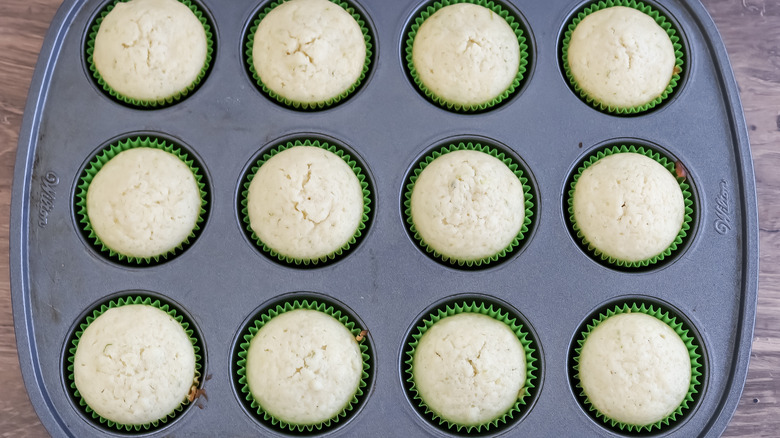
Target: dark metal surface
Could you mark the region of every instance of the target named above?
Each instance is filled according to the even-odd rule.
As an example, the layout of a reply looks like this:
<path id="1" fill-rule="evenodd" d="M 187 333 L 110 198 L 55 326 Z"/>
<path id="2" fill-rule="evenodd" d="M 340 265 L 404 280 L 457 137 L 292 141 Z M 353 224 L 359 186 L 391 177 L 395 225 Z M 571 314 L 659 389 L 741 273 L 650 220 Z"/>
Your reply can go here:
<path id="1" fill-rule="evenodd" d="M 568 436 L 575 430 L 587 435 L 614 435 L 588 417 L 573 396 L 567 369 L 569 347 L 583 319 L 606 302 L 633 295 L 670 306 L 692 322 L 704 347 L 707 373 L 700 401 L 671 432 L 674 436 L 720 435 L 734 411 L 744 383 L 755 316 L 758 264 L 757 215 L 754 178 L 746 129 L 733 75 L 715 27 L 701 4 L 667 0 L 661 6 L 679 23 L 688 47 L 683 84 L 668 103 L 646 115 L 622 118 L 601 114 L 574 96 L 560 72 L 558 57 L 559 34 L 579 2 L 513 4 L 528 23 L 534 55 L 522 92 L 496 110 L 474 115 L 457 115 L 430 104 L 414 89 L 403 68 L 404 31 L 419 2 L 360 1 L 375 38 L 376 61 L 363 87 L 347 101 L 327 111 L 303 113 L 281 107 L 258 92 L 243 66 L 243 35 L 259 3 L 200 1 L 213 19 L 217 41 L 213 70 L 199 89 L 183 102 L 161 110 L 137 110 L 115 103 L 96 88 L 85 67 L 83 49 L 86 30 L 102 2 L 66 2 L 57 14 L 44 44 L 32 83 L 19 140 L 11 212 L 11 280 L 14 319 L 21 366 L 30 397 L 43 424 L 55 436 L 88 436 L 101 430 L 82 417 L 66 391 L 61 369 L 66 342 L 79 318 L 93 304 L 122 291 L 147 290 L 165 297 L 191 315 L 205 346 L 208 400 L 189 408 L 155 436 L 213 436 L 284 435 L 256 422 L 243 408 L 232 382 L 231 359 L 241 325 L 266 303 L 288 292 L 313 291 L 346 305 L 366 324 L 375 355 L 372 386 L 359 414 L 333 432 L 333 436 L 394 436 L 443 435 L 419 418 L 407 400 L 400 376 L 401 348 L 408 331 L 423 310 L 458 293 L 485 294 L 514 306 L 532 327 L 541 347 L 541 382 L 536 399 L 526 416 L 506 431 L 509 435 Z M 243 233 L 236 208 L 240 178 L 257 153 L 281 139 L 307 132 L 336 139 L 359 155 L 373 184 L 375 214 L 362 242 L 345 259 L 319 269 L 299 269 L 283 266 L 258 253 Z M 198 241 L 174 260 L 149 268 L 129 268 L 104 259 L 82 238 L 71 206 L 79 173 L 101 146 L 118 137 L 140 132 L 156 133 L 179 141 L 203 163 L 211 197 L 210 214 Z M 400 205 L 404 178 L 422 152 L 453 138 L 487 139 L 514 151 L 528 167 L 539 195 L 534 227 L 519 255 L 493 268 L 469 272 L 443 266 L 422 253 L 405 232 Z M 695 187 L 696 215 L 692 238 L 670 264 L 640 274 L 606 269 L 583 253 L 568 232 L 563 207 L 564 185 L 576 163 L 600 144 L 633 139 L 655 145 L 684 163 Z"/>

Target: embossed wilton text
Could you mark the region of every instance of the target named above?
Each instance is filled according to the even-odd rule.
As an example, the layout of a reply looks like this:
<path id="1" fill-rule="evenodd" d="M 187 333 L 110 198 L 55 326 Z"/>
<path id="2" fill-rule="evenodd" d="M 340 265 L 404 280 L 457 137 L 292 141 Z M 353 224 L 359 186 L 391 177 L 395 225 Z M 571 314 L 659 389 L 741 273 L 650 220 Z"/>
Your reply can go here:
<path id="1" fill-rule="evenodd" d="M 41 179 L 41 185 L 40 198 L 38 204 L 38 226 L 41 228 L 45 228 L 48 223 L 48 219 L 49 213 L 53 210 L 56 197 L 56 187 L 59 183 L 59 177 L 52 171 L 48 171 Z"/>
<path id="2" fill-rule="evenodd" d="M 714 223 L 715 230 L 720 234 L 723 235 L 727 234 L 732 228 L 731 210 L 731 199 L 729 195 L 729 186 L 726 180 L 721 180 L 719 186 L 719 193 L 716 199 L 716 205 L 715 210 L 717 218 Z"/>

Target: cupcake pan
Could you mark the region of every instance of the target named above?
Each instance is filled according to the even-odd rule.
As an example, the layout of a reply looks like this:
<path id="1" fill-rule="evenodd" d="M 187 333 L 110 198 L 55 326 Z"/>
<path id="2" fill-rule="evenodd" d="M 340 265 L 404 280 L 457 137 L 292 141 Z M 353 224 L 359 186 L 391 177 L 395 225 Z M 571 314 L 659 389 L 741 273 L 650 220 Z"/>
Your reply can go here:
<path id="1" fill-rule="evenodd" d="M 681 1 L 648 2 L 668 15 L 681 32 L 686 54 L 685 70 L 673 95 L 652 111 L 628 118 L 603 114 L 585 103 L 569 88 L 558 61 L 563 28 L 584 2 L 560 0 L 550 3 L 504 1 L 527 24 L 530 58 L 526 78 L 515 95 L 494 109 L 477 114 L 458 114 L 438 107 L 419 94 L 404 68 L 404 46 L 410 22 L 424 4 L 416 0 L 352 2 L 365 18 L 374 39 L 374 62 L 361 88 L 337 105 L 323 111 L 303 112 L 282 107 L 258 91 L 243 60 L 244 38 L 253 16 L 266 2 L 197 0 L 214 26 L 216 42 L 212 71 L 195 92 L 177 104 L 157 110 L 132 109 L 106 96 L 94 83 L 84 57 L 88 27 L 105 2 L 66 0 L 52 22 L 33 78 L 19 140 L 11 212 L 11 288 L 15 328 L 22 371 L 31 401 L 46 428 L 55 436 L 125 435 L 96 425 L 73 404 L 63 374 L 66 347 L 81 317 L 95 304 L 124 292 L 147 291 L 177 305 L 202 335 L 205 397 L 197 400 L 163 427 L 141 436 L 286 436 L 290 433 L 260 423 L 243 407 L 231 367 L 242 326 L 263 307 L 290 292 L 307 291 L 346 308 L 365 324 L 374 354 L 367 394 L 347 419 L 320 433 L 335 436 L 449 436 L 457 433 L 436 428 L 415 410 L 401 378 L 404 339 L 424 311 L 459 294 L 484 295 L 517 309 L 538 341 L 540 374 L 534 401 L 523 410 L 520 420 L 495 431 L 509 436 L 628 435 L 607 429 L 585 412 L 570 383 L 569 349 L 584 321 L 596 310 L 626 297 L 665 307 L 689 321 L 703 350 L 704 380 L 699 398 L 681 420 L 653 436 L 718 436 L 726 427 L 739 401 L 747 371 L 755 316 L 758 272 L 757 204 L 747 131 L 736 85 L 721 39 L 701 3 Z M 357 153 L 374 193 L 373 215 L 360 242 L 340 259 L 320 267 L 289 267 L 265 258 L 245 235 L 237 207 L 242 175 L 262 150 L 301 136 L 329 139 Z M 73 207 L 77 183 L 84 168 L 104 144 L 138 134 L 162 136 L 184 147 L 202 166 L 210 196 L 210 212 L 196 241 L 177 256 L 154 266 L 132 268 L 103 257 L 83 236 Z M 508 147 L 521 158 L 538 193 L 536 212 L 522 247 L 507 261 L 478 271 L 448 267 L 429 258 L 407 233 L 401 208 L 405 178 L 422 154 L 445 142 L 465 141 L 491 142 Z M 630 143 L 653 147 L 684 164 L 692 184 L 695 214 L 691 231 L 680 249 L 654 267 L 637 273 L 603 266 L 584 253 L 569 231 L 563 204 L 568 181 L 580 162 L 597 147 Z"/>

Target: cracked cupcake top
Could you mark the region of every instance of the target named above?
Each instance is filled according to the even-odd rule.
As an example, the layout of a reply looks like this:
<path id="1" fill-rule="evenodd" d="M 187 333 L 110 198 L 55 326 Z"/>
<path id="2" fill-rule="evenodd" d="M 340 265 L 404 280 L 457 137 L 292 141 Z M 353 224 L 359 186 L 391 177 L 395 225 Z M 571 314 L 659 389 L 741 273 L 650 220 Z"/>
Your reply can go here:
<path id="1" fill-rule="evenodd" d="M 508 325 L 489 316 L 476 313 L 461 313 L 441 319 L 431 326 L 421 337 L 414 353 L 412 368 L 414 383 L 421 398 L 430 409 L 449 422 L 461 425 L 480 425 L 491 421 L 503 415 L 513 407 L 524 388 L 526 375 L 525 353 L 521 342 Z"/>
<path id="2" fill-rule="evenodd" d="M 103 20 L 96 36 L 93 57 L 96 68 L 105 82 L 123 96 L 141 100 L 157 100 L 172 96 L 185 89 L 196 80 L 205 64 L 207 55 L 207 38 L 202 23 L 187 6 L 176 0 L 132 0 L 127 2 L 119 2 Z"/>
<path id="3" fill-rule="evenodd" d="M 626 152 L 613 154 L 600 159 L 583 171 L 575 185 L 572 205 L 576 224 L 588 242 L 605 254 L 617 259 L 631 262 L 645 260 L 658 255 L 671 245 L 682 227 L 685 211 L 684 197 L 680 185 L 672 174 L 662 165 L 653 159 L 638 153 Z"/>
<path id="4" fill-rule="evenodd" d="M 195 228 L 201 209 L 200 189 L 191 169 L 188 165 L 172 153 L 149 147 L 140 147 L 122 151 L 104 164 L 94 177 L 87 190 L 86 199 L 86 210 L 93 230 L 105 246 L 123 255 L 141 258 L 153 257 L 166 253 L 185 241 Z"/>
<path id="5" fill-rule="evenodd" d="M 572 32 L 568 50 L 568 61 L 571 73 L 581 89 L 598 102 L 608 105 L 626 108 L 644 105 L 662 94 L 669 84 L 674 73 L 676 57 L 673 45 L 667 32 L 648 15 L 633 8 L 621 6 L 615 6 L 596 11 L 585 17 Z"/>
<path id="6" fill-rule="evenodd" d="M 460 3 L 443 7 L 423 22 L 416 34 L 412 50 L 412 59 L 420 80 L 433 93 L 448 102 L 463 105 L 478 105 L 492 100 L 509 88 L 518 73 L 520 60 L 520 49 L 517 35 L 505 19 L 484 6 L 467 3 Z"/>
<path id="7" fill-rule="evenodd" d="M 363 210 L 363 194 L 359 180 L 351 167 L 335 153 L 315 146 L 295 146 L 280 152 L 269 159 L 258 169 L 249 186 L 247 197 L 247 209 L 251 228 L 262 242 L 284 256 L 299 259 L 315 259 L 334 252 L 352 238 L 362 218 Z"/>
<path id="8" fill-rule="evenodd" d="M 457 150 L 442 155 L 434 160 L 423 169 L 414 185 L 411 196 L 411 214 L 415 227 L 425 243 L 440 253 L 459 260 L 473 260 L 489 257 L 508 247 L 521 229 L 525 215 L 525 201 L 522 183 L 514 173 L 499 159 L 483 152 L 470 150 Z"/>
<path id="9" fill-rule="evenodd" d="M 291 424 L 301 425 L 321 423 L 339 414 L 357 393 L 363 370 L 360 348 L 355 338 L 343 324 L 330 315 L 316 310 L 297 309 L 279 314 L 264 324 L 251 340 L 246 359 L 247 384 L 252 395 L 264 411 L 275 418 Z"/>
<path id="10" fill-rule="evenodd" d="M 90 408 L 105 419 L 126 425 L 147 424 L 164 418 L 185 401 L 196 378 L 196 358 L 192 341 L 181 324 L 165 311 L 149 305 L 133 304 L 108 309 L 87 326 L 80 338 L 74 357 L 73 366 L 75 384 L 81 396 Z"/>
<path id="11" fill-rule="evenodd" d="M 346 92 L 360 77 L 366 58 L 366 46 L 361 27 L 348 12 L 337 4 L 327 0 L 289 0 L 273 8 L 260 22 L 255 33 L 252 54 L 255 69 L 264 85 L 277 94 L 292 101 L 304 103 L 322 102 Z"/>

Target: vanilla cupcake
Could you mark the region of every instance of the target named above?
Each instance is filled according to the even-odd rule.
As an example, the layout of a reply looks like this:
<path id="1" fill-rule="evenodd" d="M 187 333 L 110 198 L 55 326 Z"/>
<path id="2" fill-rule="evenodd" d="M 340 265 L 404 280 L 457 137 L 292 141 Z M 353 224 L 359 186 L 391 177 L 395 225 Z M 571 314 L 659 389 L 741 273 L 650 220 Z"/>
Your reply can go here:
<path id="1" fill-rule="evenodd" d="M 482 110 L 498 103 L 512 93 L 522 79 L 527 61 L 525 39 L 515 19 L 499 6 L 492 3 L 477 3 L 458 2 L 440 7 L 430 7 L 418 18 L 407 43 L 407 61 L 413 78 L 424 93 L 436 102 L 451 109 L 471 111 Z"/>
<path id="2" fill-rule="evenodd" d="M 356 394 L 363 371 L 361 353 L 356 339 L 344 325 L 330 315 L 315 310 L 297 309 L 276 316 L 266 323 L 252 339 L 246 356 L 247 383 L 251 394 L 264 411 L 274 418 L 289 424 L 304 425 L 321 423 L 341 413 Z"/>
<path id="3" fill-rule="evenodd" d="M 204 27 L 205 23 L 197 8 L 176 0 L 132 0 L 117 2 L 101 20 L 93 42 L 94 46 L 90 58 L 96 74 L 110 92 L 126 102 L 146 106 L 154 106 L 177 100 L 191 91 L 204 76 L 210 59 L 211 45 L 210 31 Z"/>
<path id="4" fill-rule="evenodd" d="M 200 172 L 192 167 L 187 155 L 160 140 L 135 138 L 122 141 L 109 147 L 91 162 L 82 178 L 77 198 L 83 225 L 97 246 L 122 260 L 140 263 L 167 257 L 179 251 L 193 239 L 203 219 L 205 201 Z"/>
<path id="5" fill-rule="evenodd" d="M 501 423 L 507 423 L 519 418 L 536 385 L 537 358 L 536 348 L 521 324 L 500 308 L 475 302 L 461 302 L 444 305 L 424 318 L 413 331 L 405 350 L 404 375 L 413 404 L 417 404 L 425 418 L 444 430 L 471 433 L 486 433 Z"/>
<path id="6" fill-rule="evenodd" d="M 188 403 L 188 395 L 198 383 L 198 370 L 195 342 L 175 316 L 159 307 L 159 301 L 152 304 L 139 298 L 120 302 L 118 306 L 112 305 L 90 320 L 77 339 L 72 350 L 72 385 L 88 412 L 94 412 L 94 416 L 116 424 L 117 428 L 129 430 L 155 426 L 174 417 L 184 404 Z"/>
<path id="7" fill-rule="evenodd" d="M 579 376 L 582 388 L 590 403 L 606 416 L 622 423 L 640 425 L 655 423 L 668 415 L 678 407 L 688 392 L 691 379 L 691 363 L 687 347 L 672 328 L 656 318 L 642 313 L 625 313 L 613 316 L 600 323 L 590 332 L 583 345 L 579 358 Z"/>
<path id="8" fill-rule="evenodd" d="M 606 423 L 621 430 L 638 431 L 651 431 L 655 428 L 662 429 L 685 414 L 699 389 L 702 373 L 701 356 L 695 341 L 684 326 L 668 313 L 644 304 L 623 304 L 609 310 L 595 318 L 578 341 L 579 347 L 575 349 L 575 383 L 587 408 Z"/>
<path id="9" fill-rule="evenodd" d="M 462 144 L 442 150 L 424 161 L 407 191 L 407 216 L 416 238 L 430 251 L 445 261 L 462 265 L 479 265 L 497 260 L 518 245 L 530 222 L 530 188 L 525 185 L 526 180 L 515 164 L 486 147 Z"/>
<path id="10" fill-rule="evenodd" d="M 606 6 L 599 4 L 589 7 L 571 24 L 564 40 L 564 68 L 575 90 L 587 100 L 602 109 L 622 114 L 647 110 L 665 98 L 676 84 L 681 71 L 682 55 L 675 31 L 658 12 L 642 4 L 634 6 L 622 6 L 620 1 L 614 5 Z"/>
<path id="11" fill-rule="evenodd" d="M 343 2 L 324 0 L 289 0 L 280 3 L 262 13 L 249 36 L 248 48 L 250 68 L 265 91 L 281 102 L 295 107 L 314 108 L 330 105 L 344 98 L 357 87 L 365 75 L 370 61 L 370 44 L 367 32 L 358 16 Z"/>
<path id="12" fill-rule="evenodd" d="M 244 194 L 245 220 L 256 241 L 264 250 L 280 260 L 296 263 L 317 263 L 329 261 L 350 247 L 360 235 L 367 219 L 369 200 L 362 172 L 349 157 L 338 150 L 324 143 L 307 141 L 287 144 L 275 149 L 267 159 L 261 160 L 251 175 Z"/>
<path id="13" fill-rule="evenodd" d="M 412 365 L 416 389 L 421 398 L 430 409 L 449 422 L 469 426 L 481 425 L 501 416 L 514 406 L 523 388 L 526 375 L 524 349 L 518 338 L 507 325 L 488 316 L 474 313 L 463 313 L 442 319 L 427 330 L 419 340 Z"/>
<path id="14" fill-rule="evenodd" d="M 597 256 L 621 266 L 646 266 L 659 260 L 670 254 L 682 240 L 689 228 L 691 199 L 687 184 L 679 182 L 667 167 L 652 156 L 651 152 L 634 148 L 630 150 L 624 147 L 611 149 L 590 158 L 575 177 L 570 194 L 570 218 L 579 236 Z"/>
<path id="15" fill-rule="evenodd" d="M 257 316 L 245 331 L 238 347 L 236 370 L 239 385 L 247 406 L 257 419 L 284 431 L 302 432 L 323 431 L 338 427 L 339 422 L 351 415 L 363 400 L 369 376 L 370 347 L 364 331 L 350 318 L 330 305 L 312 300 L 302 299 L 279 304 Z"/>

